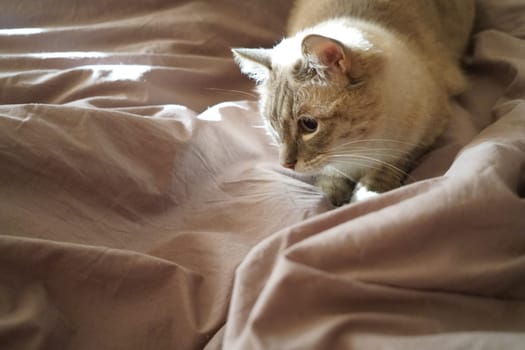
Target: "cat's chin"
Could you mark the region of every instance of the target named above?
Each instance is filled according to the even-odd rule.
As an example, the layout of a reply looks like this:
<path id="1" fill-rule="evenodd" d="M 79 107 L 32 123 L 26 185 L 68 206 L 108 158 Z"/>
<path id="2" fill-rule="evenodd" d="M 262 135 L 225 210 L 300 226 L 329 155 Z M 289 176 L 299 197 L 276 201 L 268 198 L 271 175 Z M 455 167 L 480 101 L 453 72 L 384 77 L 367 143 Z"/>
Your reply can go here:
<path id="1" fill-rule="evenodd" d="M 309 175 L 318 175 L 322 172 L 324 167 L 322 166 L 309 164 L 301 160 L 300 160 L 295 164 L 294 171 L 295 171 L 302 174 Z"/>

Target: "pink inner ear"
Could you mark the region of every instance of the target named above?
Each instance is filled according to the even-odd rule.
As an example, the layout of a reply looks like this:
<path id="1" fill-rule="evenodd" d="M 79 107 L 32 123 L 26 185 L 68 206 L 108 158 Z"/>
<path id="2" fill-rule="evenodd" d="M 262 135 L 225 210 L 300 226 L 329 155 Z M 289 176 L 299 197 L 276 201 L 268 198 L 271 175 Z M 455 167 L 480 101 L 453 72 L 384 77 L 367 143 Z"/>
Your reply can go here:
<path id="1" fill-rule="evenodd" d="M 325 43 L 321 49 L 321 51 L 318 56 L 323 64 L 327 66 L 338 65 L 338 63 L 342 58 L 343 60 L 343 56 L 337 44 L 333 43 L 329 42 L 331 43 Z"/>
<path id="2" fill-rule="evenodd" d="M 312 35 L 305 38 L 303 42 L 303 50 L 307 53 L 315 55 L 319 63 L 329 68 L 337 68 L 344 72 L 348 71 L 350 68 L 350 62 L 346 58 L 342 46 L 335 41 L 329 38 L 318 35 Z"/>

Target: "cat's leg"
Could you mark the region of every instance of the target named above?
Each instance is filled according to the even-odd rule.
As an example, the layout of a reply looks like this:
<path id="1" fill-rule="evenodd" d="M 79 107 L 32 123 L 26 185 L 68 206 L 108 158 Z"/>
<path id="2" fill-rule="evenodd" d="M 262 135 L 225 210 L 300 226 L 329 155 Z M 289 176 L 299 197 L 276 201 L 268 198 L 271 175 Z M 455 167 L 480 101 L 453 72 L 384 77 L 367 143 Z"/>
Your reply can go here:
<path id="1" fill-rule="evenodd" d="M 368 172 L 367 174 L 360 179 L 360 184 L 370 191 L 378 193 L 382 193 L 399 187 L 403 184 L 403 180 L 404 180 L 406 176 L 390 169 L 384 167 L 384 168 Z"/>
<path id="2" fill-rule="evenodd" d="M 348 203 L 351 201 L 354 189 L 356 185 L 354 182 L 342 176 L 332 175 L 320 175 L 317 180 L 317 186 L 320 187 L 323 192 L 333 205 L 338 206 Z"/>
<path id="3" fill-rule="evenodd" d="M 369 171 L 360 179 L 359 183 L 369 191 L 378 193 L 382 193 L 402 186 L 405 179 L 413 168 L 415 163 L 411 157 L 406 157 L 406 159 L 390 163 Z"/>
<path id="4" fill-rule="evenodd" d="M 402 186 L 405 180 L 420 161 L 425 154 L 430 151 L 431 146 L 422 144 L 422 145 L 412 150 L 401 158 L 395 161 L 391 161 L 374 169 L 369 170 L 358 182 L 368 190 L 373 192 L 382 193 Z"/>

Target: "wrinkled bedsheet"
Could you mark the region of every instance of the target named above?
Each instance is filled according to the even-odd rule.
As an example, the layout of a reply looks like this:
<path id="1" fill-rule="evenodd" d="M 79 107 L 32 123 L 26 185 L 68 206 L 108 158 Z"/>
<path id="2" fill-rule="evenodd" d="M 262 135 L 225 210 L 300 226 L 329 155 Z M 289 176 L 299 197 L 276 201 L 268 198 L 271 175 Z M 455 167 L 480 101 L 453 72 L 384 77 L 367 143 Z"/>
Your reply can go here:
<path id="1" fill-rule="evenodd" d="M 270 0 L 234 1 L 149 0 L 109 1 L 22 0 L 2 2 L 0 16 L 0 349 L 420 349 L 525 349 L 525 3 L 521 0 L 478 0 L 478 19 L 471 48 L 465 60 L 472 87 L 453 103 L 454 116 L 445 135 L 412 173 L 405 187 L 335 210 L 306 177 L 278 167 L 277 149 L 261 125 L 252 83 L 240 75 L 229 51 L 231 47 L 269 47 L 281 38 L 291 1 Z"/>

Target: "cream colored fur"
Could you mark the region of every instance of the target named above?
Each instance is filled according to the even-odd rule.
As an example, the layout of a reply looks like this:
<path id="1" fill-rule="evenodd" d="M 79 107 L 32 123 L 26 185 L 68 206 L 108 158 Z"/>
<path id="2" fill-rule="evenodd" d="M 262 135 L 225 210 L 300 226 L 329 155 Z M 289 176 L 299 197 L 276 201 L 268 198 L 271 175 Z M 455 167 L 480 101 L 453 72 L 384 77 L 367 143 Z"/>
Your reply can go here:
<path id="1" fill-rule="evenodd" d="M 459 67 L 459 60 L 465 48 L 473 21 L 474 5 L 471 0 L 352 0 L 298 0 L 289 20 L 289 37 L 283 40 L 272 49 L 233 50 L 242 71 L 258 81 L 261 112 L 281 146 L 280 158 L 283 164 L 296 170 L 318 174 L 318 184 L 332 202 L 338 206 L 349 201 L 356 183 L 360 183 L 372 191 L 382 192 L 400 186 L 413 161 L 429 147 L 442 132 L 449 116 L 449 98 L 463 91 L 467 85 Z M 313 118 L 315 130 L 306 127 L 311 125 Z"/>

